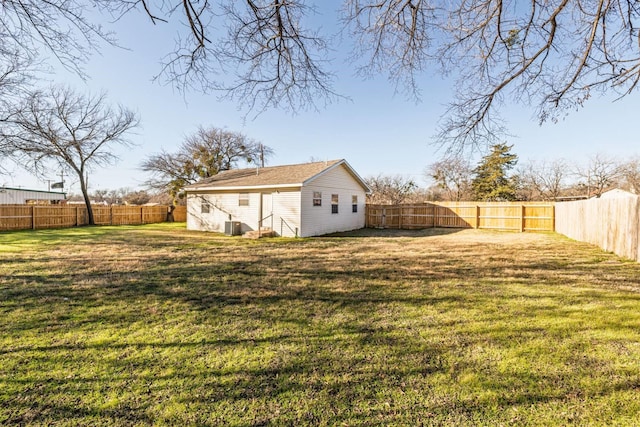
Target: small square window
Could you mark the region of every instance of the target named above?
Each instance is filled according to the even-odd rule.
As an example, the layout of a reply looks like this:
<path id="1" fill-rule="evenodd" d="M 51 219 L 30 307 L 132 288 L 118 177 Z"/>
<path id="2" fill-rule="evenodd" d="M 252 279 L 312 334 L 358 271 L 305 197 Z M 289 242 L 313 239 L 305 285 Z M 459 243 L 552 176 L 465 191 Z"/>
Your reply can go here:
<path id="1" fill-rule="evenodd" d="M 210 213 L 211 204 L 208 201 L 202 200 L 201 205 L 201 213 L 206 214 Z"/>
<path id="2" fill-rule="evenodd" d="M 322 204 L 322 193 L 320 192 L 313 192 L 313 206 L 321 206 Z"/>
<path id="3" fill-rule="evenodd" d="M 249 206 L 249 193 L 239 193 L 239 206 Z"/>
<path id="4" fill-rule="evenodd" d="M 332 206 L 330 207 L 332 208 L 331 210 L 332 214 L 336 214 L 338 213 L 338 209 L 339 195 L 337 194 L 332 194 L 331 199 Z"/>

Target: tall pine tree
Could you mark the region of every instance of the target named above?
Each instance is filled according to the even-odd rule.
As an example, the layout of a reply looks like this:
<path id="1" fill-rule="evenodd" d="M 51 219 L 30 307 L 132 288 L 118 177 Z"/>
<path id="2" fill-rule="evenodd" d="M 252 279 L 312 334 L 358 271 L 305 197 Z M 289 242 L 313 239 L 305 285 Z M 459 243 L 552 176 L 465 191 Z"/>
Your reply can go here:
<path id="1" fill-rule="evenodd" d="M 502 143 L 493 145 L 489 154 L 483 157 L 481 161 L 474 170 L 474 178 L 472 182 L 472 190 L 476 199 L 482 201 L 511 201 L 516 199 L 517 181 L 514 177 L 510 177 L 508 173 L 517 163 L 517 155 L 510 152 L 513 145 L 509 145 Z"/>

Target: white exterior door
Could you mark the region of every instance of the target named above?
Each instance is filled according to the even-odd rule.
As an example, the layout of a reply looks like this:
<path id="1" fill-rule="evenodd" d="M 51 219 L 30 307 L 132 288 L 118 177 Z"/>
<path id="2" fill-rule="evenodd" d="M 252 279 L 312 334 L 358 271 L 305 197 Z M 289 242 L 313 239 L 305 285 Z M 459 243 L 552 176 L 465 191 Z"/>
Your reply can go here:
<path id="1" fill-rule="evenodd" d="M 262 227 L 268 227 L 273 228 L 273 216 L 271 216 L 273 212 L 273 198 L 272 193 L 261 193 L 261 203 L 260 216 L 259 220 L 262 221 Z"/>

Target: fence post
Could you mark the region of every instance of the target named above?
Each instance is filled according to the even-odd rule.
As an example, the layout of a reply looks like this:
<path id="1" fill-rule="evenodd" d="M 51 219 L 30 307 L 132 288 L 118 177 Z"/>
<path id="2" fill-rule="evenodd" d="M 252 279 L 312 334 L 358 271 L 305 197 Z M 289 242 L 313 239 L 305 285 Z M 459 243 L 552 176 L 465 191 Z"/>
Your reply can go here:
<path id="1" fill-rule="evenodd" d="M 520 232 L 524 232 L 526 227 L 525 228 L 526 214 L 526 207 L 527 206 L 523 205 L 521 207 L 521 223 Z"/>
<path id="2" fill-rule="evenodd" d="M 475 228 L 477 229 L 481 228 L 479 227 L 480 225 L 480 205 L 476 205 L 475 220 Z"/>
<path id="3" fill-rule="evenodd" d="M 431 205 L 427 208 L 431 211 L 430 217 L 431 219 L 431 228 L 436 228 L 435 217 L 435 209 L 438 207 L 434 204 L 430 204 Z M 428 213 L 427 215 L 429 215 Z"/>
<path id="4" fill-rule="evenodd" d="M 144 216 L 143 211 L 144 207 L 142 206 L 140 206 L 140 223 L 141 225 L 144 224 Z"/>
<path id="5" fill-rule="evenodd" d="M 36 228 L 36 206 L 34 205 L 32 205 L 31 209 L 32 225 L 32 229 L 35 230 Z"/>
<path id="6" fill-rule="evenodd" d="M 370 209 L 369 209 L 367 204 L 366 203 L 364 208 L 365 210 L 365 228 L 368 228 L 369 226 L 369 213 Z"/>

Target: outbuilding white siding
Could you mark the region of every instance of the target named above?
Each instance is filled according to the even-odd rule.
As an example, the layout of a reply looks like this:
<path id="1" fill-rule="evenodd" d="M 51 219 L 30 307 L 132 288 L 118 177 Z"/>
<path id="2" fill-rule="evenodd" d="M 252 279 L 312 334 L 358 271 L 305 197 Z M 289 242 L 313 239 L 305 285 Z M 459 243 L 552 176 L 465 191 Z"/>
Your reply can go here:
<path id="1" fill-rule="evenodd" d="M 301 225 L 301 194 L 299 189 L 291 189 L 284 191 L 280 190 L 273 194 L 273 230 L 279 235 L 285 237 L 300 237 Z"/>
<path id="2" fill-rule="evenodd" d="M 225 221 L 240 221 L 242 233 L 258 229 L 259 221 L 263 218 L 263 227 L 272 228 L 278 235 L 290 237 L 300 236 L 300 191 L 296 189 L 266 189 L 259 192 L 242 192 L 248 196 L 248 206 L 239 206 L 240 192 L 189 194 L 187 201 L 187 229 L 220 232 L 225 232 Z M 209 213 L 203 213 L 202 205 L 209 203 Z M 269 209 L 267 199 L 271 197 L 271 209 Z"/>
<path id="3" fill-rule="evenodd" d="M 302 188 L 302 221 L 301 237 L 320 235 L 334 232 L 347 231 L 363 228 L 365 224 L 364 214 L 365 210 L 366 194 L 362 187 L 344 167 L 340 166 L 331 170 L 312 181 L 309 185 Z M 322 206 L 313 206 L 313 200 L 314 192 L 322 192 Z M 332 198 L 334 194 L 338 194 L 338 213 L 332 213 Z M 352 203 L 352 196 L 357 196 L 357 212 L 353 212 Z"/>
<path id="4" fill-rule="evenodd" d="M 242 233 L 257 229 L 260 201 L 260 193 L 248 193 L 248 205 L 244 206 L 239 205 L 240 194 L 236 192 L 225 192 L 223 193 L 213 193 L 189 194 L 187 201 L 187 229 L 221 232 L 225 231 L 225 222 L 230 221 L 240 221 L 242 224 Z M 208 205 L 208 213 L 206 207 L 203 210 L 203 205 Z"/>

